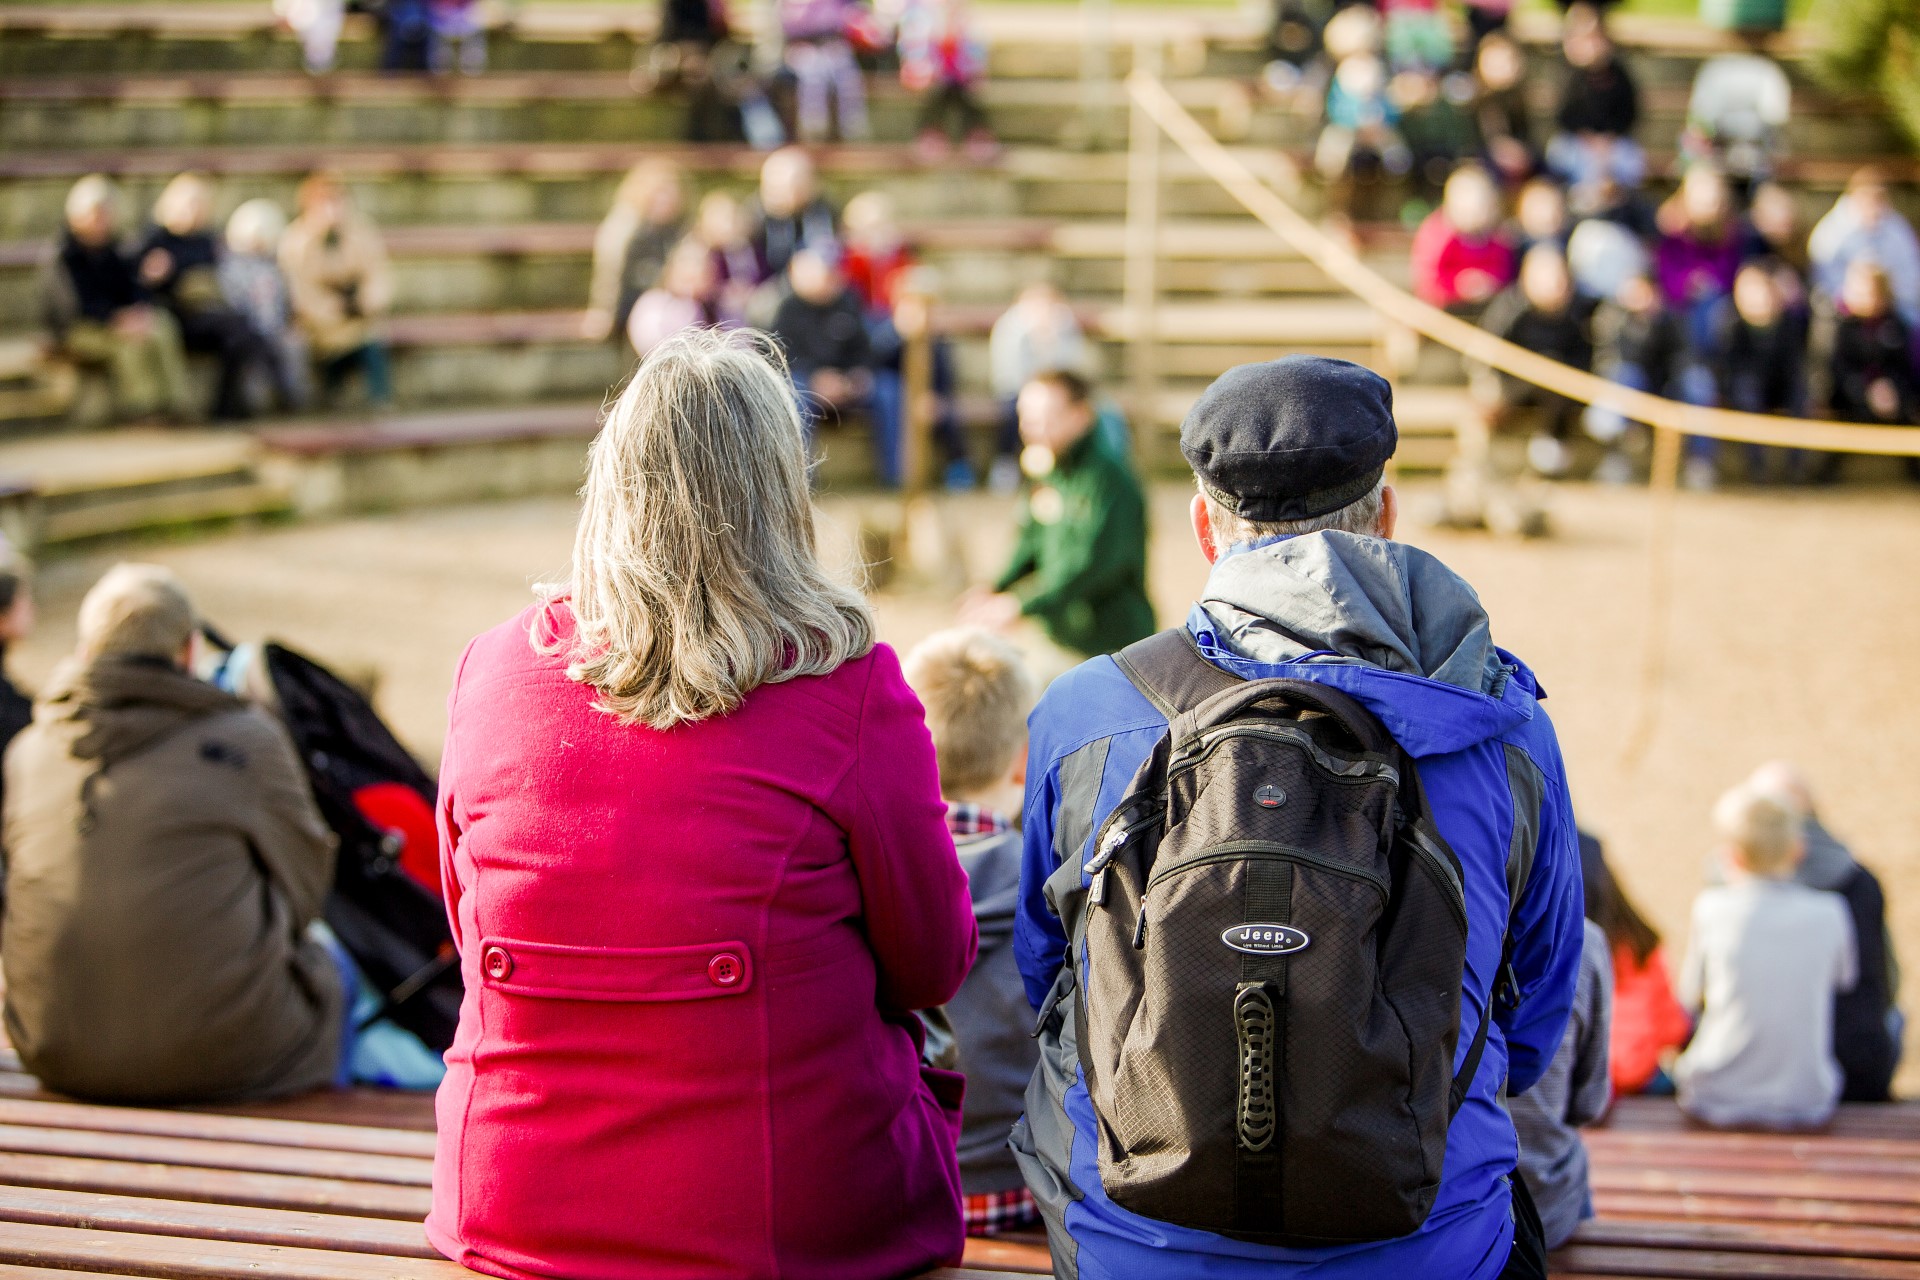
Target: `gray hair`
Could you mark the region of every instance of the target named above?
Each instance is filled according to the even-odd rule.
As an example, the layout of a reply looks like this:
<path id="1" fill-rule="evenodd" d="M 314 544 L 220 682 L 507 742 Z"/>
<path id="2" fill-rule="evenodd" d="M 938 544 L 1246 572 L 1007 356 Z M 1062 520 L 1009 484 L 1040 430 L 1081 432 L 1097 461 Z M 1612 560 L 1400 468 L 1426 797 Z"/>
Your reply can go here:
<path id="1" fill-rule="evenodd" d="M 830 577 L 817 560 L 805 435 L 783 359 L 765 335 L 691 328 L 665 341 L 647 357 L 619 397 L 592 447 L 569 583 L 551 594 L 569 597 L 576 630 L 570 641 L 557 639 L 537 620 L 531 638 L 537 651 L 567 650 L 569 677 L 599 691 L 595 706 L 623 721 L 663 729 L 729 712 L 759 685 L 830 672 L 871 649 L 876 627 L 860 592 Z"/>
<path id="2" fill-rule="evenodd" d="M 122 563 L 113 567 L 90 589 L 80 605 L 77 621 L 77 654 L 88 663 L 109 656 L 177 659 L 193 635 L 198 622 L 184 587 L 170 570 L 154 564 Z"/>
<path id="3" fill-rule="evenodd" d="M 1344 507 L 1319 516 L 1299 520 L 1268 522 L 1249 521 L 1228 510 L 1202 486 L 1200 491 L 1206 503 L 1209 521 L 1217 544 L 1223 547 L 1269 537 L 1294 536 L 1326 530 L 1340 531 L 1361 536 L 1378 536 L 1382 514 L 1386 482 L 1384 474 L 1367 494 Z"/>
<path id="4" fill-rule="evenodd" d="M 76 181 L 67 194 L 64 204 L 64 216 L 70 222 L 89 215 L 102 208 L 117 213 L 119 208 L 119 189 L 107 175 L 95 173 L 86 175 Z"/>

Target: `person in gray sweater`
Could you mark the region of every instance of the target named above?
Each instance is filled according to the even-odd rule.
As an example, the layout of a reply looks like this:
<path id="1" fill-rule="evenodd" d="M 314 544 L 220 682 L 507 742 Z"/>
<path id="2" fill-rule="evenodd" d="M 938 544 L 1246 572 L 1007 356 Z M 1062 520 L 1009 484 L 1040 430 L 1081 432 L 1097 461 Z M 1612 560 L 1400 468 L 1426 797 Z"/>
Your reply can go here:
<path id="1" fill-rule="evenodd" d="M 958 1154 L 968 1234 L 991 1235 L 1038 1226 L 1038 1212 L 1007 1142 L 1011 1129 L 1024 1110 L 1024 1094 L 1039 1054 L 1031 1033 L 1032 1014 L 1014 958 L 1012 939 L 1023 840 L 1014 820 L 1020 810 L 1026 760 L 1025 716 L 1033 700 L 1032 683 L 1018 652 L 1007 641 L 980 629 L 957 629 L 932 635 L 907 656 L 902 669 L 925 709 L 956 849 L 968 877 L 980 940 L 976 961 L 959 993 L 943 1008 L 958 1050 L 955 1065 L 967 1078 Z"/>
<path id="2" fill-rule="evenodd" d="M 1506 1101 L 1520 1143 L 1519 1171 L 1538 1209 L 1548 1249 L 1560 1248 L 1593 1210 L 1588 1178 L 1588 1155 L 1577 1129 L 1599 1120 L 1610 1104 L 1609 1041 L 1613 993 L 1612 961 L 1605 933 L 1591 920 L 1585 922 L 1584 940 L 1574 1000 L 1565 1035 L 1547 1071 L 1531 1089 Z"/>

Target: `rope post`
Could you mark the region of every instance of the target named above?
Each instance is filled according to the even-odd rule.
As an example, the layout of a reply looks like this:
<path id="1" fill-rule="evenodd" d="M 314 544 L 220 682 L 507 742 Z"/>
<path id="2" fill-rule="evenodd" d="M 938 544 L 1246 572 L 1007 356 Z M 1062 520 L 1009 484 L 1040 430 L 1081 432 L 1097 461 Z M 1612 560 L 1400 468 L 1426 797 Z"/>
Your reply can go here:
<path id="1" fill-rule="evenodd" d="M 1129 139 L 1123 307 L 1128 337 L 1130 415 L 1141 464 L 1148 468 L 1158 461 L 1161 445 L 1158 416 L 1157 265 L 1160 237 L 1161 127 L 1137 95 L 1132 98 Z M 1158 43 L 1144 38 L 1134 48 L 1135 76 L 1158 77 L 1163 53 Z"/>
<path id="2" fill-rule="evenodd" d="M 1081 71 L 1081 143 L 1089 149 L 1103 149 L 1109 138 L 1108 116 L 1113 102 L 1112 33 L 1112 0 L 1081 0 L 1083 31 Z"/>
<path id="3" fill-rule="evenodd" d="M 901 514 L 893 556 L 900 565 L 915 566 L 937 549 L 914 545 L 924 540 L 926 495 L 935 405 L 933 369 L 933 311 L 937 286 L 930 269 L 916 268 L 905 275 L 895 302 L 894 323 L 902 341 L 900 451 Z"/>
<path id="4" fill-rule="evenodd" d="M 1674 517 L 1683 442 L 1683 433 L 1670 428 L 1655 428 L 1649 489 L 1652 506 L 1649 530 L 1648 588 L 1636 709 L 1623 753 L 1623 762 L 1630 766 L 1638 762 L 1650 744 L 1658 722 L 1659 703 L 1665 682 L 1672 597 Z"/>

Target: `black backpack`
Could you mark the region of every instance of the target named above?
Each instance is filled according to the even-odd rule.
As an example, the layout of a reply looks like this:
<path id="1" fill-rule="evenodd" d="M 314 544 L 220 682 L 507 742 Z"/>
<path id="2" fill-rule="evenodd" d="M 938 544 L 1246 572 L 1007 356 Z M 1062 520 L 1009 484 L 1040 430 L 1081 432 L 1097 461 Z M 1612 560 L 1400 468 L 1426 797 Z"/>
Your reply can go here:
<path id="1" fill-rule="evenodd" d="M 305 768 L 320 813 L 339 840 L 334 884 L 323 909 L 324 919 L 383 1001 L 375 1017 L 386 1016 L 440 1053 L 452 1045 L 464 988 L 446 911 L 439 896 L 403 869 L 404 836 L 373 821 L 361 803 L 369 788 L 388 783 L 412 793 L 430 816 L 438 793 L 434 781 L 392 733 L 365 696 L 321 664 L 283 645 L 265 642 L 241 671 L 227 674 L 225 683 L 241 685 L 237 692 L 272 709 L 285 724 Z M 236 648 L 209 629 L 210 640 L 233 653 Z"/>
<path id="2" fill-rule="evenodd" d="M 1075 932 L 1067 966 L 1084 965 L 1055 991 L 1076 990 L 1077 1047 L 1100 1133 L 1097 1167 L 1113 1202 L 1146 1217 L 1260 1243 L 1307 1248 L 1405 1236 L 1425 1222 L 1440 1182 L 1448 1128 L 1482 1059 L 1489 1019 L 1483 1014 L 1458 1077 L 1453 1074 L 1468 929 L 1460 864 L 1430 818 L 1415 765 L 1376 717 L 1349 696 L 1322 684 L 1289 679 L 1242 681 L 1207 663 L 1183 628 L 1153 636 L 1115 655 L 1124 674 L 1169 717 L 1169 728 L 1097 835 L 1084 868 L 1070 858 L 1047 888 Z M 1511 998 L 1510 968 L 1502 957 L 1501 999 Z M 1082 870 L 1091 880 L 1077 905 Z"/>

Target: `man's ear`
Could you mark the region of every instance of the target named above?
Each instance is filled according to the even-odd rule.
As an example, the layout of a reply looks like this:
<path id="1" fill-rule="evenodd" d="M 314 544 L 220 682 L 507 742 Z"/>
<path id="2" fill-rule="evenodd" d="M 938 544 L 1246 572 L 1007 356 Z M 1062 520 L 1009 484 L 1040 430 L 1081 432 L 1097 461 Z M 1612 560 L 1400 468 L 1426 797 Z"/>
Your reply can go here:
<path id="1" fill-rule="evenodd" d="M 1201 553 L 1209 565 L 1216 563 L 1220 552 L 1211 523 L 1206 501 L 1203 495 L 1196 493 L 1190 502 L 1190 522 Z"/>
<path id="2" fill-rule="evenodd" d="M 1385 485 L 1382 490 L 1378 534 L 1383 539 L 1392 540 L 1395 535 L 1399 513 L 1397 493 L 1393 485 Z"/>

